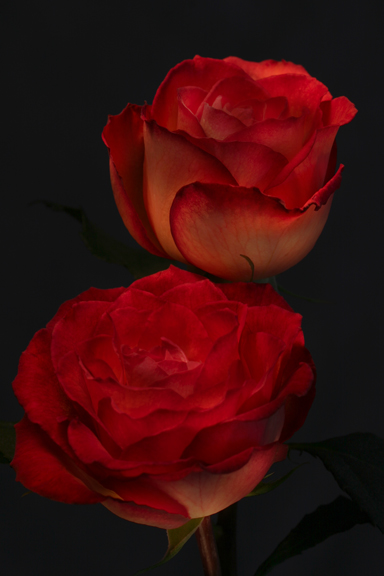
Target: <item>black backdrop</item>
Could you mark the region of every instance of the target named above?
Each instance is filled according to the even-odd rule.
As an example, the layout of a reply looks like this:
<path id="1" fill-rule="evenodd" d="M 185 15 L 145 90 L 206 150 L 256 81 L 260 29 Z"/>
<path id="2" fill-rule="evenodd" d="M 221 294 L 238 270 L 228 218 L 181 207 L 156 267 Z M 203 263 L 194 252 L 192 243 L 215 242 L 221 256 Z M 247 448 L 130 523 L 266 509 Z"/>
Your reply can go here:
<path id="1" fill-rule="evenodd" d="M 171 66 L 196 54 L 219 58 L 231 55 L 257 61 L 268 58 L 293 60 L 328 86 L 334 96 L 346 95 L 360 111 L 351 124 L 341 129 L 338 138 L 339 160 L 346 165 L 341 189 L 337 191 L 328 222 L 314 250 L 297 266 L 279 277 L 279 282 L 289 290 L 333 302 L 322 306 L 291 298 L 287 299 L 302 315 L 306 341 L 318 367 L 317 397 L 304 426 L 294 438 L 313 441 L 357 431 L 371 431 L 384 437 L 382 360 L 383 356 L 382 254 L 383 244 L 382 144 L 383 122 L 382 108 L 383 6 L 373 0 L 337 2 L 222 0 L 170 1 L 138 3 L 98 0 L 34 1 L 12 2 L 1 8 L 1 30 L 3 66 L 2 109 L 3 207 L 1 211 L 2 283 L 2 361 L 0 419 L 17 421 L 23 414 L 10 388 L 20 355 L 35 332 L 48 322 L 61 303 L 91 286 L 106 288 L 130 284 L 131 278 L 124 269 L 96 260 L 81 243 L 76 222 L 39 206 L 28 206 L 32 200 L 43 198 L 65 204 L 83 206 L 94 221 L 124 242 L 129 237 L 119 218 L 110 189 L 106 149 L 99 137 L 108 115 L 119 113 L 127 102 L 151 102 L 157 87 Z M 21 498 L 26 489 L 14 481 L 14 471 L 1 465 L 0 561 L 3 573 L 18 576 L 44 576 L 129 575 L 161 558 L 166 545 L 165 531 L 125 522 L 100 506 L 71 506 L 49 501 L 33 494 Z M 340 492 L 330 475 L 313 459 L 276 492 L 239 503 L 239 576 L 252 576 L 260 563 L 304 514 L 333 499 Z M 381 576 L 384 559 L 382 535 L 366 524 L 334 538 L 275 569 L 275 576 L 332 576 L 338 574 Z M 160 575 L 202 575 L 196 544 L 192 540 L 173 561 L 152 573 Z"/>

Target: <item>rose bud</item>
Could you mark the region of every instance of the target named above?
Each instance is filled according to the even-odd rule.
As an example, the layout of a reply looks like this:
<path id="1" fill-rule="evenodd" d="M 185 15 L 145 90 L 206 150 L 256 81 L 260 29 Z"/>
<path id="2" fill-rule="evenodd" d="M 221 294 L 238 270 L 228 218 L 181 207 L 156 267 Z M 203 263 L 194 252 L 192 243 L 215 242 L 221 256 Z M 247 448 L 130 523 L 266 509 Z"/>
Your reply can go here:
<path id="1" fill-rule="evenodd" d="M 335 137 L 340 126 L 351 121 L 356 113 L 354 105 L 344 96 L 333 99 L 326 86 L 308 74 L 302 66 L 284 61 L 249 62 L 234 57 L 218 60 L 196 56 L 193 60 L 183 61 L 170 71 L 157 91 L 152 105 L 138 106 L 129 104 L 121 114 L 110 117 L 102 137 L 109 149 L 111 182 L 118 209 L 126 226 L 136 241 L 151 253 L 191 264 L 216 276 L 231 280 L 249 280 L 249 265 L 241 254 L 254 261 L 256 279 L 275 275 L 296 264 L 312 249 L 326 222 L 335 190 L 340 186 L 342 166 L 336 171 L 336 152 Z"/>
<path id="2" fill-rule="evenodd" d="M 63 304 L 46 328 L 38 331 L 21 357 L 18 374 L 14 382 L 14 391 L 25 412 L 24 418 L 16 426 L 17 437 L 15 457 L 12 462 L 18 480 L 28 489 L 48 498 L 69 503 L 101 503 L 114 513 L 128 520 L 164 528 L 176 528 L 191 519 L 214 514 L 247 495 L 264 477 L 273 463 L 286 458 L 287 446 L 283 444 L 303 423 L 314 397 L 315 369 L 310 355 L 304 344 L 300 318 L 270 286 L 251 283 L 215 284 L 200 276 L 172 267 L 166 271 L 136 281 L 130 287 L 105 290 L 91 289 Z"/>

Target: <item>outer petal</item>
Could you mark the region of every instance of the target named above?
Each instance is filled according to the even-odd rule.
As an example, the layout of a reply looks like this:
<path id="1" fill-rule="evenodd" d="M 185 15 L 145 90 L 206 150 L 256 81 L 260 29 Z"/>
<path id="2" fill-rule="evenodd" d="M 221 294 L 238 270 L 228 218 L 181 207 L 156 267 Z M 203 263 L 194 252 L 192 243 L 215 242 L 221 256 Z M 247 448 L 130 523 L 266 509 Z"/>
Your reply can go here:
<path id="1" fill-rule="evenodd" d="M 263 478 L 273 463 L 286 457 L 287 447 L 280 444 L 275 444 L 263 450 L 250 451 L 247 463 L 240 468 L 230 472 L 225 471 L 225 462 L 215 466 L 215 473 L 209 471 L 209 468 L 200 472 L 193 472 L 181 480 L 171 481 L 155 480 L 160 488 L 171 495 L 186 507 L 191 518 L 196 518 L 214 514 L 227 507 L 247 495 Z"/>
<path id="2" fill-rule="evenodd" d="M 178 285 L 198 283 L 205 280 L 201 275 L 182 270 L 172 265 L 168 269 L 157 273 L 150 276 L 144 277 L 136 281 L 131 285 L 130 290 L 133 288 L 139 290 L 149 292 L 157 296 L 162 296 L 166 291 L 171 290 Z"/>
<path id="3" fill-rule="evenodd" d="M 200 461 L 211 464 L 215 464 L 229 458 L 235 454 L 239 454 L 249 448 L 260 447 L 275 442 L 279 439 L 284 423 L 284 406 L 265 419 L 244 421 L 234 417 L 231 421 L 219 423 L 209 428 L 204 429 L 199 432 L 182 456 L 187 458 L 193 456 Z"/>
<path id="4" fill-rule="evenodd" d="M 142 505 L 138 505 L 133 502 L 124 502 L 111 498 L 107 498 L 103 503 L 104 506 L 112 512 L 122 518 L 136 523 L 158 527 L 158 528 L 169 529 L 178 528 L 190 520 L 190 517 L 185 517 L 179 514 L 172 514 L 163 510 L 159 510 Z"/>
<path id="5" fill-rule="evenodd" d="M 288 210 L 277 200 L 265 196 L 256 189 L 197 183 L 180 189 L 173 204 L 170 215 L 172 234 L 180 251 L 189 262 L 217 276 L 231 280 L 249 280 L 250 268 L 248 262 L 240 255 L 247 255 L 252 261 L 255 268 L 255 279 L 267 277 L 280 273 L 300 261 L 313 247 L 325 224 L 330 208 L 330 201 L 324 206 L 318 203 L 314 209 L 310 203 L 316 204 L 317 198 L 313 197 L 302 210 Z M 326 187 L 316 193 L 326 202 L 340 183 L 340 170 Z"/>
<path id="6" fill-rule="evenodd" d="M 224 293 L 229 300 L 237 300 L 240 302 L 249 306 L 267 306 L 272 304 L 289 311 L 294 312 L 288 304 L 272 287 L 270 284 L 258 284 L 247 282 L 243 283 L 229 284 L 224 283 L 219 285 L 220 290 Z"/>
<path id="7" fill-rule="evenodd" d="M 56 371 L 60 359 L 68 353 L 76 349 L 77 345 L 91 337 L 99 322 L 101 317 L 111 306 L 111 302 L 99 302 L 85 301 L 76 303 L 66 315 L 55 326 L 52 333 L 51 356 L 54 368 Z"/>
<path id="8" fill-rule="evenodd" d="M 315 386 L 315 377 L 313 365 L 302 363 L 287 385 L 289 386 L 294 385 L 298 389 L 302 388 L 302 394 L 292 394 L 288 396 L 285 402 L 285 422 L 281 437 L 281 441 L 287 440 L 303 425 L 309 410 L 314 400 L 316 391 Z M 312 383 L 308 390 L 308 382 Z"/>
<path id="9" fill-rule="evenodd" d="M 66 435 L 62 423 L 75 415 L 73 405 L 65 395 L 59 384 L 53 368 L 50 353 L 51 336 L 47 330 L 43 329 L 36 333 L 25 352 L 21 355 L 17 376 L 13 383 L 13 389 L 20 403 L 28 415 L 30 421 L 40 425 L 50 437 L 54 441 L 65 449 L 67 445 Z"/>
<path id="10" fill-rule="evenodd" d="M 136 241 L 143 247 L 153 254 L 166 257 L 152 230 L 145 210 L 143 198 L 143 165 L 144 159 L 143 122 L 141 118 L 141 107 L 129 104 L 119 115 L 111 116 L 103 132 L 103 140 L 109 149 L 110 157 L 110 171 L 112 188 L 117 206 L 124 223 Z"/>
<path id="11" fill-rule="evenodd" d="M 289 175 L 282 183 L 276 185 L 273 181 L 268 188 L 266 194 L 282 200 L 288 209 L 297 208 L 301 208 L 313 195 L 318 190 L 324 185 L 331 152 L 336 135 L 338 130 L 338 126 L 328 126 L 317 131 L 314 141 L 309 153 L 306 157 Z M 280 180 L 281 173 L 276 180 Z"/>
<path id="12" fill-rule="evenodd" d="M 318 108 L 323 97 L 328 91 L 326 86 L 314 78 L 309 76 L 294 74 L 284 74 L 282 75 L 265 77 L 259 80 L 258 84 L 263 88 L 270 93 L 272 97 L 283 96 L 287 98 L 289 105 L 289 115 L 298 116 L 302 114 L 304 110 L 308 110 L 314 113 Z"/>
<path id="13" fill-rule="evenodd" d="M 51 334 L 54 327 L 62 318 L 68 314 L 74 305 L 80 302 L 92 301 L 111 302 L 115 301 L 126 288 L 123 287 L 111 289 L 98 289 L 93 287 L 80 294 L 76 297 L 63 303 L 59 308 L 58 311 L 53 318 L 47 325 L 47 329 Z"/>
<path id="14" fill-rule="evenodd" d="M 218 81 L 227 77 L 238 76 L 245 76 L 244 71 L 237 66 L 227 62 L 210 58 L 203 58 L 199 56 L 195 56 L 194 60 L 186 60 L 171 69 L 157 91 L 152 106 L 151 114 L 158 124 L 167 128 L 172 131 L 177 130 L 178 104 L 177 92 L 180 87 L 190 86 L 200 88 L 207 91 Z"/>
<path id="15" fill-rule="evenodd" d="M 194 181 L 212 182 L 234 184 L 235 180 L 221 163 L 212 156 L 194 146 L 181 135 L 173 134 L 152 121 L 145 123 L 144 135 L 145 147 L 145 171 L 144 198 L 147 211 L 153 228 L 162 246 L 168 255 L 177 260 L 184 260 L 175 244 L 170 231 L 169 216 L 170 208 L 176 194 L 180 188 Z"/>
<path id="16" fill-rule="evenodd" d="M 269 60 L 265 60 L 261 62 L 255 62 L 247 61 L 237 57 L 230 56 L 224 59 L 227 62 L 235 64 L 244 70 L 249 76 L 255 80 L 274 75 L 288 74 L 302 74 L 308 76 L 310 76 L 303 66 L 295 64 L 291 62 L 283 60 L 281 61 Z"/>
<path id="17" fill-rule="evenodd" d="M 323 126 L 329 126 L 333 125 L 340 126 L 349 123 L 353 119 L 357 112 L 357 110 L 353 104 L 346 97 L 342 96 L 332 100 L 323 102 L 319 105 L 323 113 Z"/>
<path id="18" fill-rule="evenodd" d="M 88 504 L 102 501 L 105 497 L 92 491 L 78 478 L 72 474 L 64 463 L 65 455 L 60 450 L 37 425 L 32 424 L 25 415 L 23 420 L 16 425 L 17 442 L 15 456 L 11 464 L 17 473 L 16 480 L 21 482 L 25 487 L 45 497 L 67 503 Z M 73 469 L 75 467 L 74 463 L 70 463 Z"/>

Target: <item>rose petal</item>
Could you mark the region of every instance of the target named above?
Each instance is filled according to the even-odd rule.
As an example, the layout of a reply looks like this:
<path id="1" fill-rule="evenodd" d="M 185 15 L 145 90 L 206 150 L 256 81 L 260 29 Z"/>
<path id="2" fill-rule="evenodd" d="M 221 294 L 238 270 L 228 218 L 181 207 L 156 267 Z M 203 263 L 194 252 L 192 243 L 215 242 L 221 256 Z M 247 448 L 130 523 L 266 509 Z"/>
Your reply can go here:
<path id="1" fill-rule="evenodd" d="M 110 378 L 122 382 L 123 371 L 121 362 L 114 346 L 113 340 L 111 336 L 107 336 L 101 335 L 87 340 L 79 345 L 76 350 L 82 363 L 86 369 L 93 377 L 105 379 Z"/>
<path id="2" fill-rule="evenodd" d="M 269 449 L 249 451 L 248 461 L 241 468 L 229 473 L 220 473 L 226 463 L 217 466 L 214 473 L 207 470 L 200 472 L 193 472 L 182 479 L 174 482 L 156 480 L 157 485 L 174 497 L 185 506 L 191 518 L 196 518 L 215 514 L 248 494 L 263 478 L 273 463 L 285 458 L 287 451 L 287 446 L 278 445 L 272 445 Z"/>
<path id="3" fill-rule="evenodd" d="M 137 310 L 135 307 L 128 307 L 115 309 L 110 312 L 110 317 L 115 329 L 115 340 L 117 352 L 121 357 L 122 347 L 127 346 L 134 348 L 138 345 L 140 339 L 145 329 L 145 323 L 150 312 L 147 310 Z"/>
<path id="4" fill-rule="evenodd" d="M 170 302 L 184 306 L 192 311 L 211 302 L 223 301 L 223 294 L 217 286 L 208 280 L 201 277 L 198 287 L 195 283 L 185 283 L 175 286 L 163 293 L 163 298 Z"/>
<path id="5" fill-rule="evenodd" d="M 292 309 L 288 304 L 272 287 L 270 284 L 258 284 L 247 282 L 245 283 L 236 283 L 220 284 L 219 287 L 226 297 L 230 300 L 238 301 L 249 306 L 267 306 L 271 304 L 292 312 L 294 311 Z"/>
<path id="6" fill-rule="evenodd" d="M 194 115 L 196 115 L 200 105 L 205 98 L 208 92 L 202 89 L 195 86 L 184 86 L 179 88 L 177 92 L 179 102 L 182 102 L 187 109 Z"/>
<path id="7" fill-rule="evenodd" d="M 71 473 L 72 469 L 76 468 L 74 462 L 70 463 L 71 471 L 66 467 L 67 461 L 65 455 L 47 436 L 40 427 L 30 422 L 26 415 L 16 426 L 16 452 L 11 464 L 16 472 L 16 480 L 20 482 L 28 489 L 48 498 L 68 503 L 90 504 L 102 501 L 105 497 L 92 491 L 77 477 Z"/>
<path id="8" fill-rule="evenodd" d="M 238 117 L 242 122 L 248 126 L 261 121 L 271 118 L 277 119 L 281 116 L 285 117 L 288 107 L 288 100 L 284 97 L 275 97 L 264 101 L 254 100 L 247 100 L 239 102 L 236 106 L 231 108 L 228 103 L 228 108 L 232 115 Z"/>
<path id="9" fill-rule="evenodd" d="M 25 352 L 21 356 L 18 369 L 18 373 L 13 383 L 13 390 L 19 401 L 28 415 L 30 421 L 40 425 L 52 440 L 64 449 L 68 449 L 65 429 L 61 424 L 75 415 L 74 407 L 61 388 L 53 368 L 50 352 L 51 337 L 47 329 L 43 329 L 36 333 Z"/>
<path id="10" fill-rule="evenodd" d="M 253 142 L 265 146 L 282 155 L 290 161 L 302 148 L 306 143 L 312 132 L 320 124 L 321 118 L 321 114 L 318 109 L 313 119 L 307 111 L 298 117 L 291 117 L 281 120 L 271 118 L 255 124 L 228 137 L 225 141 Z"/>
<path id="11" fill-rule="evenodd" d="M 245 76 L 245 73 L 238 67 L 220 60 L 195 56 L 194 60 L 186 60 L 172 68 L 163 81 L 157 91 L 154 99 L 151 112 L 152 116 L 158 124 L 167 128 L 172 131 L 177 130 L 177 115 L 178 111 L 177 98 L 178 89 L 185 86 L 193 86 L 207 91 L 218 81 L 226 77 L 241 76 Z"/>
<path id="12" fill-rule="evenodd" d="M 167 291 L 172 289 L 179 284 L 182 285 L 188 283 L 197 283 L 202 281 L 202 275 L 191 273 L 171 265 L 168 269 L 153 275 L 145 277 L 135 281 L 135 282 L 130 289 L 140 290 L 148 292 L 156 296 L 162 296 Z"/>
<path id="13" fill-rule="evenodd" d="M 110 398 L 104 398 L 99 404 L 99 415 L 105 426 L 115 441 L 123 450 L 145 438 L 149 438 L 169 430 L 173 430 L 176 434 L 175 427 L 180 425 L 184 422 L 187 413 L 186 410 L 174 410 L 172 405 L 169 409 L 158 409 L 154 406 L 152 412 L 142 418 L 134 418 L 117 409 L 116 404 L 111 402 Z"/>
<path id="14" fill-rule="evenodd" d="M 327 201 L 340 183 L 339 172 L 325 187 L 316 193 L 301 210 L 288 210 L 277 200 L 263 195 L 256 189 L 197 183 L 181 188 L 172 205 L 170 216 L 172 234 L 177 245 L 186 260 L 214 275 L 230 280 L 249 280 L 251 272 L 249 264 L 241 255 L 246 255 L 254 263 L 254 279 L 265 278 L 280 273 L 301 260 L 313 247 L 326 221 L 331 203 Z M 319 210 L 320 202 L 328 202 Z M 311 203 L 315 204 L 318 212 L 311 208 Z"/>
<path id="15" fill-rule="evenodd" d="M 112 188 L 117 206 L 124 223 L 136 241 L 151 253 L 161 256 L 166 257 L 150 225 L 143 201 L 143 167 L 144 157 L 143 124 L 141 117 L 141 107 L 129 104 L 118 116 L 111 116 L 103 132 L 103 139 L 109 150 L 110 156 L 110 171 Z"/>
<path id="16" fill-rule="evenodd" d="M 178 107 L 177 130 L 182 130 L 195 137 L 204 137 L 205 135 L 204 131 L 195 115 L 199 105 L 206 95 L 205 91 L 195 87 L 185 87 L 178 90 Z"/>
<path id="17" fill-rule="evenodd" d="M 193 143 L 214 156 L 227 168 L 239 185 L 244 186 L 253 186 L 257 187 L 262 191 L 268 186 L 281 171 L 287 163 L 287 159 L 281 154 L 264 145 L 253 142 L 219 142 L 211 138 L 196 140 L 194 138 Z"/>
<path id="18" fill-rule="evenodd" d="M 245 326 L 242 335 L 242 339 L 249 337 L 251 333 L 256 334 L 261 332 L 268 333 L 281 340 L 287 345 L 287 349 L 291 348 L 296 340 L 297 336 L 301 331 L 301 327 L 302 315 L 286 310 L 284 310 L 274 305 L 262 306 L 248 308 Z M 240 341 L 240 346 L 243 344 Z"/>
<path id="19" fill-rule="evenodd" d="M 200 390 L 206 390 L 220 383 L 224 383 L 228 377 L 230 366 L 239 358 L 238 345 L 237 324 L 231 331 L 217 339 L 208 355 L 206 359 L 199 377 L 196 383 L 196 392 Z"/>
<path id="20" fill-rule="evenodd" d="M 213 305 L 206 305 L 197 310 L 196 313 L 203 324 L 210 338 L 214 341 L 230 332 L 234 329 L 238 330 L 239 326 L 239 319 L 236 312 L 227 308 L 222 310 L 222 303 L 216 303 Z"/>
<path id="21" fill-rule="evenodd" d="M 319 105 L 323 113 L 323 126 L 332 126 L 334 125 L 339 126 L 349 123 L 353 119 L 357 112 L 357 109 L 346 97 L 342 96 L 332 100 L 323 102 Z"/>
<path id="22" fill-rule="evenodd" d="M 101 302 L 84 301 L 75 303 L 68 312 L 55 326 L 52 333 L 51 355 L 54 368 L 56 370 L 61 358 L 76 349 L 77 345 L 93 336 L 102 316 L 111 306 L 110 302 Z"/>
<path id="23" fill-rule="evenodd" d="M 230 56 L 224 59 L 225 61 L 236 65 L 243 69 L 249 76 L 255 80 L 274 75 L 289 74 L 302 74 L 310 77 L 310 76 L 303 66 L 295 64 L 291 62 L 283 60 L 281 61 L 269 60 L 265 60 L 261 62 L 255 62 L 247 61 L 237 57 Z"/>
<path id="24" fill-rule="evenodd" d="M 156 509 L 143 505 L 138 505 L 132 502 L 123 502 L 110 498 L 108 498 L 101 503 L 109 510 L 118 516 L 126 520 L 137 523 L 165 529 L 173 529 L 181 526 L 190 520 L 189 516 L 184 516 L 175 514 L 171 514 L 165 511 Z"/>
<path id="25" fill-rule="evenodd" d="M 187 511 L 183 505 L 178 502 L 175 498 L 161 490 L 150 478 L 143 476 L 139 478 L 127 479 L 111 478 L 106 481 L 107 486 L 119 495 L 124 501 L 133 502 L 139 506 L 148 506 L 155 510 L 164 510 L 169 514 L 176 515 L 187 516 Z"/>
<path id="26" fill-rule="evenodd" d="M 305 363 L 303 363 L 292 377 L 288 385 L 291 390 L 296 387 L 296 393 L 287 396 L 285 403 L 285 420 L 284 427 L 281 434 L 281 441 L 287 440 L 303 425 L 309 410 L 313 402 L 315 395 L 315 375 L 313 371 L 313 367 Z M 303 392 L 300 394 L 300 389 Z"/>
<path id="27" fill-rule="evenodd" d="M 314 194 L 318 190 L 324 186 L 332 148 L 338 129 L 336 125 L 317 130 L 314 141 L 309 153 L 303 161 L 297 165 L 297 166 L 281 184 L 275 185 L 272 181 L 266 192 L 269 195 L 282 200 L 288 209 L 297 208 L 301 208 Z"/>
<path id="28" fill-rule="evenodd" d="M 65 302 L 61 305 L 53 318 L 47 325 L 47 330 L 52 333 L 54 326 L 65 316 L 70 312 L 74 305 L 80 302 L 92 301 L 113 302 L 117 299 L 119 295 L 125 292 L 126 288 L 123 287 L 105 290 L 106 289 L 98 289 L 92 287 L 74 298 Z"/>
<path id="29" fill-rule="evenodd" d="M 154 311 L 146 320 L 143 331 L 138 343 L 139 348 L 149 350 L 161 344 L 161 338 L 166 338 L 177 343 L 189 360 L 204 361 L 213 343 L 212 342 L 203 326 L 194 313 L 184 306 L 167 302 L 159 309 Z M 183 318 L 183 323 L 180 322 L 180 318 Z"/>
<path id="30" fill-rule="evenodd" d="M 238 119 L 222 110 L 214 108 L 206 103 L 204 103 L 199 117 L 201 126 L 206 136 L 218 140 L 223 140 L 228 136 L 235 134 L 245 128 L 245 125 Z"/>
<path id="31" fill-rule="evenodd" d="M 171 235 L 169 221 L 169 210 L 177 191 L 183 186 L 197 179 L 208 182 L 235 183 L 235 181 L 224 166 L 215 158 L 194 146 L 180 135 L 173 134 L 151 122 L 146 122 L 144 135 L 146 151 L 144 195 L 146 207 L 151 223 L 164 250 L 172 257 L 179 260 L 183 258 L 176 246 Z"/>
<path id="32" fill-rule="evenodd" d="M 277 372 L 279 365 L 279 361 L 280 357 L 285 350 L 289 348 L 282 338 L 277 337 L 277 335 L 264 332 L 255 332 L 249 329 L 243 331 L 242 337 L 240 343 L 240 355 L 244 365 L 249 369 L 249 377 L 258 382 L 267 374 L 271 371 Z M 270 394 L 269 397 L 265 397 L 265 401 L 270 401 Z"/>
<path id="33" fill-rule="evenodd" d="M 214 426 L 199 431 L 193 441 L 184 452 L 183 457 L 187 458 L 192 456 L 206 465 L 220 463 L 235 454 L 239 454 L 250 448 L 260 447 L 275 442 L 279 439 L 284 423 L 284 406 L 281 406 L 278 410 L 267 418 L 259 420 L 254 420 L 242 421 L 235 418 L 228 422 L 223 422 L 219 423 Z"/>
<path id="34" fill-rule="evenodd" d="M 288 74 L 274 75 L 265 77 L 257 81 L 258 85 L 264 89 L 273 97 L 283 96 L 287 98 L 289 105 L 288 115 L 297 117 L 302 115 L 304 110 L 309 110 L 313 115 L 318 108 L 323 97 L 328 91 L 327 87 L 316 79 L 307 75 L 287 73 Z"/>

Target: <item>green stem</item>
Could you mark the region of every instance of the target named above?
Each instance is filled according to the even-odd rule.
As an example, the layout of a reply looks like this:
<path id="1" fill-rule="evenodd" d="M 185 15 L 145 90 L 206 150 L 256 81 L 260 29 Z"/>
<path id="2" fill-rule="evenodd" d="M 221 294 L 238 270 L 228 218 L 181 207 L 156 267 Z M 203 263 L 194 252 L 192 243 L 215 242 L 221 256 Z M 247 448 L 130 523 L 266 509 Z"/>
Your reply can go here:
<path id="1" fill-rule="evenodd" d="M 211 520 L 210 515 L 204 518 L 195 534 L 196 534 L 197 541 L 202 561 L 205 576 L 222 576 L 220 564 Z"/>
<path id="2" fill-rule="evenodd" d="M 218 515 L 217 526 L 218 534 L 217 543 L 219 556 L 223 567 L 223 572 L 222 576 L 237 576 L 236 547 L 236 531 L 237 509 L 237 503 L 236 503 L 221 511 Z"/>

